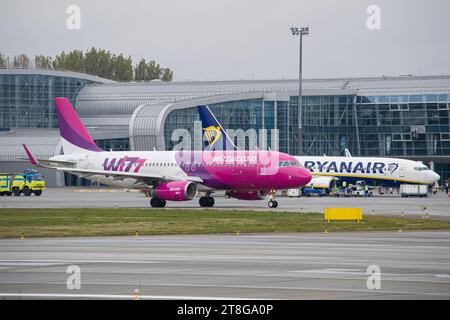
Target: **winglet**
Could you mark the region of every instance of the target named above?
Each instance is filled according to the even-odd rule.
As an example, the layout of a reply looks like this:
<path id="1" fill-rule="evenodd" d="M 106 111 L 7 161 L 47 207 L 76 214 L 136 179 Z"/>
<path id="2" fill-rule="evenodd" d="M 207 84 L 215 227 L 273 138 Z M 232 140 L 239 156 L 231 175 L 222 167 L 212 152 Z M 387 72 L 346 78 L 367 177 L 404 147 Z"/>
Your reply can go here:
<path id="1" fill-rule="evenodd" d="M 28 149 L 25 144 L 22 144 L 22 146 L 23 146 L 32 165 L 37 165 L 38 163 L 31 153 Z"/>

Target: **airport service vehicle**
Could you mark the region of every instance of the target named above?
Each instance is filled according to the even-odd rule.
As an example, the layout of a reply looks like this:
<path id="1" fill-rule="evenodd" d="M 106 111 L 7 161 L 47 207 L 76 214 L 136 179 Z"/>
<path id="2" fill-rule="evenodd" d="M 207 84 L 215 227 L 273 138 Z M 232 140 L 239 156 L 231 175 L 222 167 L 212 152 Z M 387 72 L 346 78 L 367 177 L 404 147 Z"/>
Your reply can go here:
<path id="1" fill-rule="evenodd" d="M 373 191 L 371 190 L 357 189 L 352 191 L 353 195 L 357 197 L 372 197 L 373 195 Z"/>
<path id="2" fill-rule="evenodd" d="M 2 174 L 0 174 L 0 196 L 5 196 L 3 195 L 11 196 L 12 194 L 12 183 L 14 178 L 14 174 L 4 173 Z"/>
<path id="3" fill-rule="evenodd" d="M 300 197 L 301 195 L 301 189 L 297 188 L 293 189 L 288 189 L 288 192 L 287 193 L 288 197 Z"/>
<path id="4" fill-rule="evenodd" d="M 321 197 L 325 192 L 321 189 L 309 188 L 307 187 L 303 189 L 303 195 L 308 196 L 313 196 L 315 195 Z"/>
<path id="5" fill-rule="evenodd" d="M 273 151 L 188 151 L 135 151 L 105 152 L 97 146 L 66 98 L 55 98 L 59 127 L 64 154 L 45 159 L 35 159 L 26 146 L 23 145 L 28 157 L 32 164 L 67 172 L 107 185 L 121 187 L 147 190 L 152 198 L 150 202 L 152 207 L 164 207 L 167 201 L 185 201 L 194 199 L 200 191 L 206 194 L 198 199 L 201 207 L 210 207 L 214 205 L 214 199 L 211 195 L 216 191 L 225 191 L 229 197 L 245 200 L 260 200 L 269 198 L 268 207 L 278 207 L 278 202 L 273 199 L 273 189 L 286 189 L 303 186 L 311 180 L 311 174 L 295 158 L 287 154 Z"/>
<path id="6" fill-rule="evenodd" d="M 296 156 L 295 158 L 306 168 L 311 172 L 312 178 L 306 186 L 316 189 L 325 189 L 326 194 L 330 194 L 337 187 L 337 183 L 341 184 L 345 181 L 348 187 L 351 184 L 356 185 L 357 181 L 364 181 L 367 185 L 374 186 L 396 187 L 402 184 L 419 184 L 428 185 L 433 184 L 440 179 L 439 175 L 420 162 L 405 159 L 374 157 L 352 157 L 350 153 L 346 149 L 346 157 L 312 156 Z M 209 147 L 215 147 L 224 150 L 238 150 L 235 145 L 207 106 L 199 106 L 198 109 L 203 129 L 207 134 L 213 133 L 209 142 Z"/>
<path id="7" fill-rule="evenodd" d="M 358 181 L 357 180 L 356 185 L 352 186 L 351 191 L 354 196 L 359 197 L 372 197 L 373 195 L 373 191 L 370 189 L 369 188 L 364 180 L 360 181 Z"/>
<path id="8" fill-rule="evenodd" d="M 0 195 L 10 195 L 19 196 L 23 193 L 25 196 L 29 196 L 34 193 L 36 196 L 40 196 L 45 188 L 45 182 L 42 175 L 37 173 L 37 171 L 33 169 L 27 169 L 22 173 L 18 174 L 14 174 L 0 175 Z"/>
<path id="9" fill-rule="evenodd" d="M 404 184 L 400 185 L 400 193 L 401 197 L 417 196 L 422 197 L 427 197 L 428 186 L 426 185 L 415 185 Z"/>

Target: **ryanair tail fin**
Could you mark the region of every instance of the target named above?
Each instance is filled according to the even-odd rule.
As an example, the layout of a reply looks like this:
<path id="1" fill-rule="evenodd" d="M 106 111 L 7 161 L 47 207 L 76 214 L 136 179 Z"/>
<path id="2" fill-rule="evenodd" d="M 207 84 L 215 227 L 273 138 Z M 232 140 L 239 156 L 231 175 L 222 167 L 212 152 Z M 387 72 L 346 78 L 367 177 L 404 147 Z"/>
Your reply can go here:
<path id="1" fill-rule="evenodd" d="M 232 141 L 209 108 L 208 106 L 204 105 L 198 107 L 199 114 L 202 124 L 202 130 L 205 138 L 205 145 L 208 149 L 221 150 L 236 150 L 238 149 Z"/>
<path id="2" fill-rule="evenodd" d="M 64 154 L 91 152 L 97 152 L 104 151 L 96 145 L 67 98 L 64 97 L 60 98 L 54 98 L 57 109 L 57 116 Z"/>

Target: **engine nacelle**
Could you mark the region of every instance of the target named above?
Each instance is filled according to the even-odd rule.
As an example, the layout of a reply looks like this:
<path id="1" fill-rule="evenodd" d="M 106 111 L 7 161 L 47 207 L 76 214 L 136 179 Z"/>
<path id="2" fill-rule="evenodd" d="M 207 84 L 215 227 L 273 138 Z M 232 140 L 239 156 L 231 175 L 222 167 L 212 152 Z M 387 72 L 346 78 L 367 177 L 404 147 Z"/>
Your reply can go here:
<path id="1" fill-rule="evenodd" d="M 151 197 L 155 197 L 163 200 L 176 201 L 183 201 L 192 200 L 197 194 L 197 187 L 195 183 L 188 181 L 172 181 L 168 182 L 162 183 L 152 189 L 151 189 L 150 193 Z"/>
<path id="2" fill-rule="evenodd" d="M 334 177 L 318 176 L 314 177 L 313 177 L 306 187 L 310 188 L 321 189 L 328 189 L 330 190 L 335 188 L 336 186 L 336 182 L 338 179 Z"/>
<path id="3" fill-rule="evenodd" d="M 241 200 L 262 200 L 268 197 L 268 191 L 263 190 L 259 190 L 257 191 L 227 191 L 225 194 L 226 197 L 230 197 L 235 198 Z"/>

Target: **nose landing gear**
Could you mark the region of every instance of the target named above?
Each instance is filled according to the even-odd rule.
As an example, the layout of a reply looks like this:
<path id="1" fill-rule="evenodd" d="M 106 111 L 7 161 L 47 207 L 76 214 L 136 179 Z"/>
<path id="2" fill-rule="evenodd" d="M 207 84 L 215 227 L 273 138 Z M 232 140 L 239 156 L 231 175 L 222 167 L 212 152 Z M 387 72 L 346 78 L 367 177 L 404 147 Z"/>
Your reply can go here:
<path id="1" fill-rule="evenodd" d="M 275 200 L 269 200 L 268 205 L 269 208 L 277 208 L 278 206 L 278 202 Z"/>
<path id="2" fill-rule="evenodd" d="M 269 198 L 268 207 L 271 208 L 276 208 L 278 207 L 278 203 L 277 201 L 273 199 L 273 195 L 275 192 L 275 190 L 270 190 L 269 194 Z"/>

